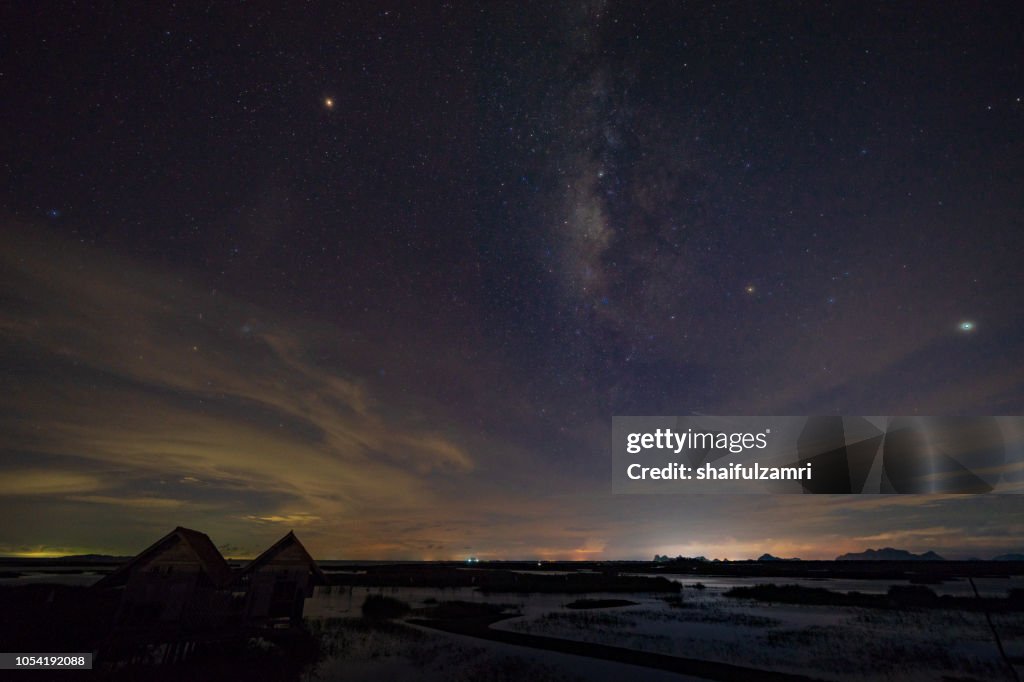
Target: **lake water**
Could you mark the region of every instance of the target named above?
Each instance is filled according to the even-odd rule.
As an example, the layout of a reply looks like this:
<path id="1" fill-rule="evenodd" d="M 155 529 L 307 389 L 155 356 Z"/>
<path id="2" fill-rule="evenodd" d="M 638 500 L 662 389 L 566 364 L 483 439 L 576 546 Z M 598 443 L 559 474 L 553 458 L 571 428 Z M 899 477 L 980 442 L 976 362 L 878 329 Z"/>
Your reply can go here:
<path id="1" fill-rule="evenodd" d="M 815 579 L 774 577 L 768 578 L 704 576 L 689 574 L 657 574 L 686 586 L 701 583 L 707 587 L 723 591 L 736 587 L 741 587 L 772 583 L 778 585 L 793 584 L 805 587 L 818 587 L 840 592 L 859 592 L 867 594 L 885 594 L 892 585 L 912 585 L 908 580 Z M 1011 589 L 1024 589 L 1024 576 L 1015 576 L 1008 578 L 975 578 L 974 582 L 982 596 L 1005 597 Z M 926 586 L 937 594 L 968 597 L 974 595 L 969 581 L 964 578 Z"/>
<path id="2" fill-rule="evenodd" d="M 1000 679 L 1006 674 L 984 614 L 951 610 L 908 610 L 765 603 L 723 596 L 731 588 L 769 582 L 762 578 L 727 578 L 683 575 L 669 577 L 684 585 L 679 605 L 666 600 L 666 595 L 644 593 L 536 594 L 484 594 L 472 588 L 322 587 L 306 603 L 305 615 L 312 620 L 357 619 L 368 594 L 380 594 L 404 601 L 414 608 L 455 600 L 506 605 L 520 615 L 493 624 L 491 628 L 587 642 L 675 656 L 738 664 L 761 670 L 775 670 L 842 682 L 880 681 L 935 682 L 947 679 Z M 775 579 L 771 582 L 867 593 L 883 593 L 891 586 L 905 581 Z M 1004 634 L 1003 642 L 1010 656 L 1024 655 L 1024 613 L 993 614 L 994 625 Z M 1001 597 L 1010 589 L 1024 586 L 1022 578 L 976 580 L 981 593 Z M 354 658 L 364 657 L 370 666 L 377 656 L 393 655 L 407 645 L 398 643 L 373 653 L 348 651 L 338 662 L 339 670 L 348 670 Z M 634 605 L 590 610 L 569 609 L 566 605 L 581 598 L 630 600 Z M 954 581 L 929 587 L 942 594 L 972 595 L 968 581 Z M 462 637 L 464 645 L 474 650 L 494 644 Z M 637 670 L 627 676 L 644 676 L 647 671 Z M 699 580 L 706 589 L 690 587 Z M 431 638 L 450 638 L 434 632 Z"/>

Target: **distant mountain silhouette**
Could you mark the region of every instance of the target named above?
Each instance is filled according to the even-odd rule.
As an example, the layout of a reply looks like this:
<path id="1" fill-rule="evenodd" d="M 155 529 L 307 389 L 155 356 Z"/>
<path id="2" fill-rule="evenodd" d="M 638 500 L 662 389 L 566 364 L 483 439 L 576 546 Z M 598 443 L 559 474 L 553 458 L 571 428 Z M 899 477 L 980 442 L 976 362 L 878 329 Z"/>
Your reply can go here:
<path id="1" fill-rule="evenodd" d="M 993 558 L 992 561 L 1024 561 L 1024 553 L 1010 553 L 1008 554 L 1000 555 Z"/>
<path id="2" fill-rule="evenodd" d="M 768 553 L 765 553 L 756 560 L 760 562 L 783 561 L 800 561 L 800 558 L 784 558 L 776 557 Z"/>
<path id="3" fill-rule="evenodd" d="M 926 552 L 922 554 L 914 554 L 906 550 L 891 548 L 883 548 L 878 550 L 868 549 L 864 552 L 854 553 L 848 553 L 837 557 L 836 561 L 911 561 L 915 560 L 930 561 L 945 561 L 942 557 L 931 551 Z"/>
<path id="4" fill-rule="evenodd" d="M 119 556 L 100 554 L 83 554 L 81 555 L 71 555 L 59 557 L 54 560 L 64 562 L 123 562 L 131 558 L 127 556 Z"/>
<path id="5" fill-rule="evenodd" d="M 675 557 L 671 557 L 667 555 L 661 555 L 655 554 L 653 561 L 656 563 L 681 562 L 704 562 L 708 560 L 704 556 L 690 557 L 684 557 L 680 555 Z"/>

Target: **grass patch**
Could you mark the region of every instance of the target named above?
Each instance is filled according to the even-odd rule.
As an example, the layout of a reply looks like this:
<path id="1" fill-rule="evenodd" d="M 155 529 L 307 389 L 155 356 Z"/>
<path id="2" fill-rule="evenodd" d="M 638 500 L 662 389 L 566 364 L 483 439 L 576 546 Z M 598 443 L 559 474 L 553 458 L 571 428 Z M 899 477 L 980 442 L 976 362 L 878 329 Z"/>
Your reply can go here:
<path id="1" fill-rule="evenodd" d="M 367 596 L 362 606 L 362 614 L 364 619 L 371 620 L 387 620 L 400 618 L 408 613 L 410 609 L 409 604 L 400 600 L 387 596 L 371 594 Z"/>
<path id="2" fill-rule="evenodd" d="M 629 606 L 633 606 L 638 604 L 637 602 L 621 599 L 579 599 L 570 603 L 566 604 L 566 608 L 575 609 L 592 609 L 609 608 Z"/>
<path id="3" fill-rule="evenodd" d="M 674 609 L 688 608 L 694 606 L 684 600 L 681 594 L 672 594 L 663 596 L 661 598 L 668 606 Z"/>
<path id="4" fill-rule="evenodd" d="M 442 602 L 434 606 L 420 610 L 418 614 L 429 618 L 441 620 L 475 618 L 495 616 L 502 614 L 508 609 L 514 608 L 514 605 L 473 602 L 458 600 Z"/>
<path id="5" fill-rule="evenodd" d="M 885 595 L 865 594 L 858 592 L 838 592 L 822 588 L 814 588 L 791 584 L 787 585 L 762 584 L 751 587 L 734 587 L 723 594 L 727 597 L 788 604 L 835 606 L 884 609 L 949 609 L 973 612 L 985 610 L 992 612 L 1024 611 L 1024 603 L 1012 596 L 1005 598 L 991 598 L 957 597 L 946 595 L 939 596 L 931 589 L 922 585 L 893 585 Z"/>

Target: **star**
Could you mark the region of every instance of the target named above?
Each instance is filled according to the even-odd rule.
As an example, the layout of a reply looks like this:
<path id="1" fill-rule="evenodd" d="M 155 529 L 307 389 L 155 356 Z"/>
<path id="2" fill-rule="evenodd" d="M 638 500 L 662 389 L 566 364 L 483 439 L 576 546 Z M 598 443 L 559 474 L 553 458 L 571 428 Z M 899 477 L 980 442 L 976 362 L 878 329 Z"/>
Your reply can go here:
<path id="1" fill-rule="evenodd" d="M 750 295 L 754 294 L 756 291 L 756 289 L 754 285 L 750 284 L 745 287 L 745 292 Z"/>
<path id="2" fill-rule="evenodd" d="M 334 99 L 330 97 L 326 97 L 323 101 L 324 107 L 329 110 L 333 109 L 335 105 Z"/>
<path id="3" fill-rule="evenodd" d="M 967 333 L 973 332 L 976 328 L 975 322 L 968 320 L 963 320 L 958 324 L 958 328 L 960 332 Z"/>

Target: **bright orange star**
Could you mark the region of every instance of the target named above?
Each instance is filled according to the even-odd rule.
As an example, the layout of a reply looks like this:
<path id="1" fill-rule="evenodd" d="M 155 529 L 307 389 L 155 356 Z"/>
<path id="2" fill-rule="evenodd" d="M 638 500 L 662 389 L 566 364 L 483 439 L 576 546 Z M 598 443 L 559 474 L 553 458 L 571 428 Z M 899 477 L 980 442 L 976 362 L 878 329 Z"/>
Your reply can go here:
<path id="1" fill-rule="evenodd" d="M 335 103 L 333 99 L 333 98 L 328 97 L 324 99 L 324 106 L 328 109 L 330 110 L 334 108 Z"/>

